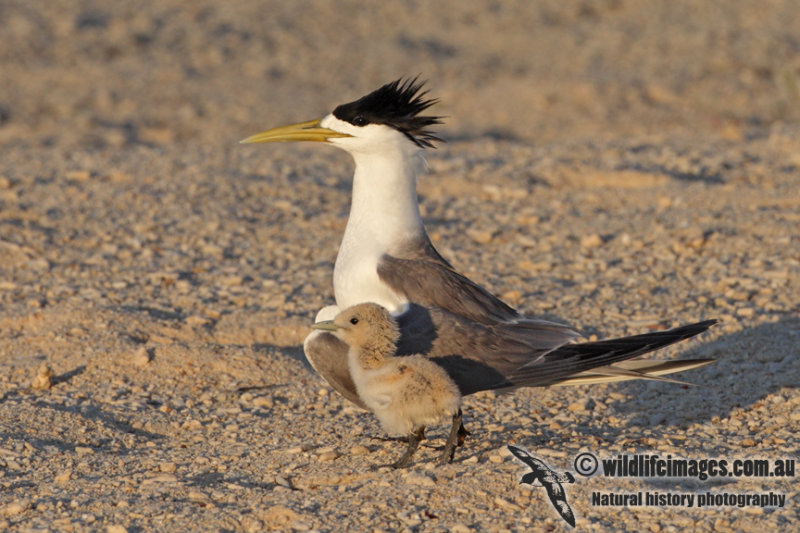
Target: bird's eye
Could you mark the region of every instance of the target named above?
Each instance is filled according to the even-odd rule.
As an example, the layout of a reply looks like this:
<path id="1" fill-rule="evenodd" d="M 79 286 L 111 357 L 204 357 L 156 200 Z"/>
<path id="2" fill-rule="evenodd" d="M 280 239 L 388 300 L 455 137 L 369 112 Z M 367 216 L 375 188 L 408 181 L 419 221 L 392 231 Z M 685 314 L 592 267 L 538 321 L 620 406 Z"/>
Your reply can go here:
<path id="1" fill-rule="evenodd" d="M 358 115 L 353 119 L 352 123 L 356 126 L 363 126 L 367 125 L 368 121 L 367 120 L 364 116 Z"/>
<path id="2" fill-rule="evenodd" d="M 359 323 L 359 322 L 358 318 L 354 317 L 350 319 L 350 323 L 353 325 L 355 325 Z"/>

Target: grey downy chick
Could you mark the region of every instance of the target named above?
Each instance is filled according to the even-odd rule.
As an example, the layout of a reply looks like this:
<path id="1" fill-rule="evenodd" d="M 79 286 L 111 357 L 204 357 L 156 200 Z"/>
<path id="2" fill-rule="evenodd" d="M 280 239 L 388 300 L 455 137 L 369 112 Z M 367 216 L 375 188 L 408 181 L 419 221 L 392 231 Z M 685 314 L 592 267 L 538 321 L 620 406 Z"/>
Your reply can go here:
<path id="1" fill-rule="evenodd" d="M 348 366 L 359 396 L 367 407 L 375 414 L 385 431 L 391 436 L 408 436 L 409 444 L 403 456 L 390 466 L 398 468 L 407 466 L 424 435 L 424 428 L 451 417 L 453 425 L 438 464 L 443 464 L 452 461 L 462 417 L 460 408 L 461 396 L 458 387 L 442 367 L 421 355 L 395 356 L 400 334 L 398 323 L 386 309 L 372 302 L 353 306 L 341 312 L 332 320 L 314 324 L 313 328 L 331 331 L 348 345 Z"/>

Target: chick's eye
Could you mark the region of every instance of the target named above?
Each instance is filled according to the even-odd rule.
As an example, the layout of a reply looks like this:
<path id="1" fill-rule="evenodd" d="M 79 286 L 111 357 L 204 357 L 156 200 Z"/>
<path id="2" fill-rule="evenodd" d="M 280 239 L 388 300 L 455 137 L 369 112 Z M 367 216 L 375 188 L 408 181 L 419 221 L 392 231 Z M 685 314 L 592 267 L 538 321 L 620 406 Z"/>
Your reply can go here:
<path id="1" fill-rule="evenodd" d="M 359 319 L 354 317 L 350 319 L 350 323 L 353 325 L 355 325 L 359 323 Z"/>
<path id="2" fill-rule="evenodd" d="M 358 115 L 353 120 L 353 124 L 356 126 L 365 126 L 368 122 L 366 118 L 364 116 Z"/>

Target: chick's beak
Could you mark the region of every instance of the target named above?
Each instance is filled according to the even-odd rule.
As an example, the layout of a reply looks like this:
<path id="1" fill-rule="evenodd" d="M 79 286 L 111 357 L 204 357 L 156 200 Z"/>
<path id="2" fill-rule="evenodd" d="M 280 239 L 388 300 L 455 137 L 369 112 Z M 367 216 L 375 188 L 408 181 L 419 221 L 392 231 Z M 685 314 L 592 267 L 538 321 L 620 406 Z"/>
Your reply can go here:
<path id="1" fill-rule="evenodd" d="M 326 128 L 320 126 L 321 119 L 316 119 L 310 121 L 278 127 L 251 136 L 239 142 L 242 143 L 294 142 L 302 141 L 327 142 L 332 138 L 336 138 L 351 137 L 351 135 L 339 132 Z"/>
<path id="2" fill-rule="evenodd" d="M 315 329 L 327 331 L 336 331 L 340 328 L 335 324 L 333 320 L 324 321 L 318 322 L 312 325 L 312 328 Z"/>

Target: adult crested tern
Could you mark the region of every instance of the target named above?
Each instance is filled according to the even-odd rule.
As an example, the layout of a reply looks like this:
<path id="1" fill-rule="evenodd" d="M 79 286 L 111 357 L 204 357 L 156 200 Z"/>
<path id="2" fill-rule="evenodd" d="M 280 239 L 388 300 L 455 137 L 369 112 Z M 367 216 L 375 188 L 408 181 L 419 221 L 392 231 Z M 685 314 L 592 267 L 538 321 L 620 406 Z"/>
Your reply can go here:
<path id="1" fill-rule="evenodd" d="M 317 321 L 333 319 L 339 311 L 360 303 L 373 302 L 391 310 L 401 327 L 398 355 L 421 353 L 443 366 L 464 395 L 486 390 L 522 387 L 595 383 L 636 379 L 670 380 L 661 376 L 710 364 L 710 359 L 656 361 L 631 359 L 706 331 L 716 320 L 708 320 L 685 326 L 628 337 L 584 343 L 572 342 L 580 335 L 569 326 L 523 316 L 507 304 L 454 269 L 435 249 L 425 230 L 418 206 L 416 182 L 423 165 L 422 152 L 440 140 L 430 128 L 441 123 L 441 117 L 422 114 L 435 103 L 416 79 L 395 80 L 357 100 L 339 106 L 323 118 L 269 130 L 246 138 L 243 143 L 298 141 L 325 142 L 349 152 L 355 160 L 351 210 L 334 269 L 334 292 L 336 303 L 319 311 Z M 305 354 L 315 370 L 346 398 L 365 408 L 348 369 L 347 345 L 328 331 L 314 330 L 304 341 Z"/>
<path id="2" fill-rule="evenodd" d="M 408 448 L 402 457 L 390 466 L 398 468 L 407 466 L 424 435 L 425 427 L 448 417 L 452 418 L 452 429 L 438 464 L 452 461 L 462 419 L 460 390 L 441 366 L 419 354 L 396 356 L 397 344 L 400 338 L 400 329 L 396 319 L 384 308 L 374 303 L 364 303 L 345 309 L 332 320 L 314 323 L 314 329 L 330 331 L 348 345 L 348 366 L 360 398 L 375 415 L 389 435 L 408 437 Z"/>

